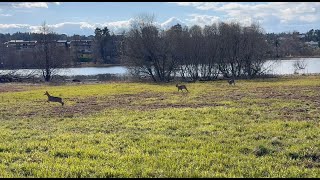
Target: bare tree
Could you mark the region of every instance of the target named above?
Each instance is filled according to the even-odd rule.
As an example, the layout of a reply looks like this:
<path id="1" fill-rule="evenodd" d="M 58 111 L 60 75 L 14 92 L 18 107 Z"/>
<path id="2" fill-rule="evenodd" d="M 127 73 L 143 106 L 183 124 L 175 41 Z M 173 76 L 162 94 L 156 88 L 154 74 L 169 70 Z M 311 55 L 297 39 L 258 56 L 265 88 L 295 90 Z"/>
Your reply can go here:
<path id="1" fill-rule="evenodd" d="M 19 68 L 27 68 L 32 66 L 32 62 L 33 58 L 31 58 L 32 53 L 28 52 L 21 52 L 15 48 L 11 47 L 7 47 L 1 43 L 0 48 L 0 82 L 6 82 L 21 81 L 24 79 L 30 78 L 34 76 L 35 72 L 33 71 L 29 71 L 29 73 L 24 72 L 23 74 L 19 73 Z"/>
<path id="2" fill-rule="evenodd" d="M 189 30 L 189 36 L 186 42 L 187 47 L 186 48 L 187 52 L 186 53 L 185 63 L 184 67 L 186 73 L 192 81 L 198 80 L 200 76 L 199 72 L 200 70 L 200 66 L 204 63 L 202 63 L 205 56 L 204 51 L 205 50 L 204 41 L 205 41 L 202 33 L 202 29 L 200 26 L 194 25 Z"/>
<path id="3" fill-rule="evenodd" d="M 168 75 L 173 74 L 171 78 L 174 78 L 177 72 L 181 72 L 180 73 L 184 78 L 185 70 L 184 63 L 186 52 L 186 46 L 185 42 L 187 38 L 185 37 L 188 36 L 188 32 L 187 28 L 183 28 L 180 24 L 176 24 L 166 31 L 163 33 L 165 33 L 164 37 L 166 42 L 167 42 L 166 46 L 168 49 L 168 57 L 171 58 L 171 59 L 168 71 Z"/>
<path id="4" fill-rule="evenodd" d="M 68 67 L 66 66 L 70 65 L 71 61 L 70 53 L 66 47 L 61 47 L 57 45 L 54 32 L 50 29 L 46 23 L 45 21 L 41 26 L 40 29 L 40 39 L 37 43 L 37 45 L 35 51 L 34 56 L 38 65 L 38 68 L 41 69 L 42 75 L 45 80 L 47 82 L 51 80 L 53 76 L 54 75 L 58 72 L 58 68 Z"/>
<path id="5" fill-rule="evenodd" d="M 126 35 L 124 53 L 127 60 L 127 65 L 132 71 L 139 75 L 146 75 L 150 77 L 155 81 L 167 81 L 173 78 L 178 71 L 183 79 L 194 81 L 199 80 L 209 80 L 217 78 L 220 73 L 225 77 L 238 77 L 243 76 L 252 77 L 262 72 L 262 67 L 267 58 L 268 45 L 262 30 L 258 25 L 254 24 L 248 27 L 241 26 L 239 23 L 232 23 L 228 24 L 223 22 L 202 28 L 199 26 L 195 25 L 190 28 L 183 28 L 179 25 L 175 25 L 168 30 L 164 31 L 159 30 L 152 22 L 152 17 L 138 19 L 131 30 Z"/>
<path id="6" fill-rule="evenodd" d="M 13 47 L 4 47 L 3 51 L 3 55 L 1 52 L 2 64 L 3 68 L 8 69 L 15 69 L 22 68 L 21 65 L 21 60 L 20 51 L 17 50 Z"/>
<path id="7" fill-rule="evenodd" d="M 165 37 L 165 32 L 158 29 L 153 23 L 154 15 L 147 15 L 143 14 L 143 15 L 137 17 L 130 31 L 126 34 L 125 41 L 125 47 L 124 54 L 126 58 L 126 66 L 132 71 L 141 76 L 147 76 L 151 77 L 153 81 L 169 81 L 171 78 L 171 74 L 173 70 L 174 63 L 171 54 L 170 56 L 169 41 Z"/>
<path id="8" fill-rule="evenodd" d="M 6 68 L 5 67 L 5 66 L 6 53 L 7 55 L 6 50 L 5 48 L 6 48 L 3 42 L 0 42 L 0 69 Z"/>
<path id="9" fill-rule="evenodd" d="M 294 74 L 298 74 L 298 71 L 305 70 L 305 69 L 307 66 L 307 64 L 305 60 L 304 59 L 302 60 L 297 60 L 293 63 L 294 73 Z"/>
<path id="10" fill-rule="evenodd" d="M 267 56 L 266 56 L 268 49 L 267 43 L 261 29 L 258 25 L 254 24 L 248 27 L 244 27 L 237 23 L 225 24 L 227 23 L 220 23 L 219 26 L 219 52 L 218 63 L 220 72 L 226 77 L 236 77 L 245 76 L 252 77 L 262 72 L 262 65 L 265 63 Z"/>
<path id="11" fill-rule="evenodd" d="M 252 77 L 260 73 L 261 73 L 263 64 L 266 62 L 267 57 L 268 45 L 261 29 L 257 24 L 253 24 L 249 27 L 244 27 L 242 31 L 243 31 L 241 35 L 240 57 L 240 62 L 242 67 L 241 72 L 242 70 L 241 74 L 244 74 L 245 76 Z"/>
<path id="12" fill-rule="evenodd" d="M 217 24 L 212 24 L 212 25 L 204 27 L 203 31 L 205 42 L 204 41 L 205 46 L 204 51 L 205 56 L 203 64 L 201 70 L 201 76 L 203 80 L 210 80 L 215 79 L 218 77 L 219 73 L 218 64 L 219 50 L 219 46 L 220 42 L 218 41 L 219 35 Z"/>

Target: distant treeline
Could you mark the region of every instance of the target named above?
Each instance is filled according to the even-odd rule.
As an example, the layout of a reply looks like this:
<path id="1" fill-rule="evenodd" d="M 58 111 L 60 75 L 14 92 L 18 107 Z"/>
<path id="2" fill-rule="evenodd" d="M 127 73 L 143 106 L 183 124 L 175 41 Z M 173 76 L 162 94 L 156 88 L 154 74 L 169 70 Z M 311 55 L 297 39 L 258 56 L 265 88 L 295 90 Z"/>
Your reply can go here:
<path id="1" fill-rule="evenodd" d="M 320 29 L 312 29 L 306 32 L 300 32 L 296 31 L 290 32 L 284 33 L 286 32 L 278 33 L 266 33 L 266 36 L 270 38 L 281 38 L 281 37 L 285 38 L 293 35 L 297 35 L 298 36 L 302 34 L 305 35 L 299 39 L 303 42 L 313 41 L 318 42 L 320 41 Z M 29 41 L 38 40 L 40 39 L 40 35 L 39 33 L 25 32 L 17 32 L 12 34 L 8 33 L 0 33 L 0 42 L 3 43 L 12 40 L 22 40 Z M 56 40 L 76 40 L 74 39 L 81 40 L 94 40 L 95 35 L 88 35 L 90 36 L 82 35 L 78 35 L 76 34 L 69 36 L 66 34 L 58 34 L 54 34 Z"/>
<path id="2" fill-rule="evenodd" d="M 145 77 L 149 77 L 155 81 L 169 81 L 178 76 L 190 81 L 215 79 L 220 75 L 227 78 L 248 77 L 252 78 L 264 73 L 263 64 L 269 59 L 276 59 L 281 57 L 303 55 L 310 56 L 316 54 L 317 50 L 304 43 L 299 33 L 295 32 L 286 34 L 265 34 L 263 28 L 256 24 L 248 26 L 243 26 L 239 22 L 227 23 L 222 22 L 202 27 L 196 25 L 189 27 L 183 27 L 178 24 L 167 30 L 158 29 L 154 24 L 151 17 L 142 17 L 135 20 L 136 24 L 126 33 L 123 48 L 123 61 L 136 76 Z"/>
<path id="3" fill-rule="evenodd" d="M 0 42 L 3 43 L 12 40 L 18 40 L 33 41 L 37 41 L 41 39 L 41 35 L 39 33 L 23 32 L 15 32 L 17 33 L 9 34 L 11 33 L 4 34 L 0 33 Z M 54 39 L 61 40 L 92 40 L 94 39 L 94 35 L 87 36 L 83 35 L 76 35 L 69 36 L 65 34 L 56 34 L 56 32 L 54 35 Z"/>
<path id="4" fill-rule="evenodd" d="M 70 67 L 82 62 L 101 64 L 122 64 L 128 67 L 133 75 L 140 77 L 146 77 L 156 81 L 169 81 L 178 76 L 184 79 L 192 81 L 199 80 L 210 80 L 215 79 L 220 75 L 229 78 L 234 78 L 243 76 L 250 77 L 254 77 L 263 73 L 262 66 L 267 59 L 273 59 L 290 56 L 309 56 L 320 55 L 319 46 L 311 46 L 305 42 L 314 41 L 319 41 L 319 30 L 311 30 L 304 34 L 298 32 L 286 33 L 265 33 L 263 29 L 255 23 L 250 26 L 243 26 L 236 22 L 232 23 L 226 23 L 222 22 L 202 27 L 196 25 L 189 27 L 178 24 L 166 30 L 158 28 L 153 22 L 153 17 L 139 17 L 128 31 L 120 35 L 110 34 L 108 27 L 100 28 L 96 28 L 93 35 L 88 36 L 57 34 L 53 32 L 48 33 L 28 33 L 0 34 L 0 68 L 7 68 L 11 69 L 20 68 L 38 68 L 46 70 L 44 74 L 46 81 L 49 81 L 54 69 L 61 67 Z M 88 49 L 69 48 L 65 48 L 48 43 L 53 40 L 93 40 Z M 6 47 L 3 43 L 11 40 L 39 41 L 39 46 L 28 51 L 19 51 L 13 48 Z M 85 59 L 83 55 L 87 55 Z"/>

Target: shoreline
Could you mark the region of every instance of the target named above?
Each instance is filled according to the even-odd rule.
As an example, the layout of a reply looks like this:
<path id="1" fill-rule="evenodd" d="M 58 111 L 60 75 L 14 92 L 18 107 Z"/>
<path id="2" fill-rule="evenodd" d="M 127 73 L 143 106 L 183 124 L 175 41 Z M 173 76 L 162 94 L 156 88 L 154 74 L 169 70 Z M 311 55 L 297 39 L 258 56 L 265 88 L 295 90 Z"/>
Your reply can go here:
<path id="1" fill-rule="evenodd" d="M 107 67 L 112 67 L 123 66 L 125 65 L 117 64 L 82 64 L 80 65 L 75 65 L 67 67 L 63 67 L 57 68 L 56 69 L 74 68 L 79 68 L 94 67 L 98 68 L 102 67 L 100 68 Z M 8 71 L 23 70 L 35 70 L 35 68 L 27 68 L 11 69 L 1 69 L 0 67 L 0 71 L 3 70 Z"/>
<path id="2" fill-rule="evenodd" d="M 93 67 L 98 68 L 111 67 L 126 66 L 122 64 L 102 64 L 86 63 L 82 63 L 84 64 L 71 65 L 73 66 L 65 67 L 61 67 L 62 69 L 65 68 L 80 68 Z M 283 57 L 276 59 L 267 59 L 267 61 L 277 61 L 286 60 L 290 60 L 305 59 L 303 58 L 310 59 L 315 59 L 320 58 L 320 56 L 293 56 L 289 57 Z M 8 71 L 21 70 L 21 69 L 21 68 L 17 69 L 1 69 L 0 67 L 0 72 L 1 70 Z M 32 70 L 35 68 L 23 68 L 22 69 L 27 70 Z M 56 68 L 59 69 L 61 68 Z"/>
<path id="3" fill-rule="evenodd" d="M 75 68 L 88 67 L 110 67 L 121 66 L 125 66 L 121 64 L 98 64 L 88 63 L 84 63 L 86 64 L 81 64 L 72 66 L 71 68 Z"/>
<path id="4" fill-rule="evenodd" d="M 296 59 L 311 58 L 320 58 L 320 56 L 294 56 L 290 57 L 283 57 L 276 59 L 272 59 L 275 60 L 291 60 Z"/>

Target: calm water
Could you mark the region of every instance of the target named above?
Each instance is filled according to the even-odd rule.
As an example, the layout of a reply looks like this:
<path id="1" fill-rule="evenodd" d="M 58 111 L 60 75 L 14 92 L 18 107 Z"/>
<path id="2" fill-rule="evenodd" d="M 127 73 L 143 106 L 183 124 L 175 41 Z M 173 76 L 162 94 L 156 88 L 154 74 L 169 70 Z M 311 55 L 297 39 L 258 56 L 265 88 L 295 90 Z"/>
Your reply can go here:
<path id="1" fill-rule="evenodd" d="M 293 74 L 294 72 L 294 68 L 293 64 L 297 61 L 303 62 L 307 65 L 306 66 L 304 70 L 297 71 L 300 73 L 307 73 L 305 74 L 312 73 L 320 73 L 320 58 L 300 58 L 296 59 L 285 60 L 273 61 L 268 61 L 264 64 L 264 68 L 269 69 L 269 74 Z"/>
<path id="2" fill-rule="evenodd" d="M 127 73 L 127 68 L 126 68 L 122 66 L 116 66 L 112 67 L 91 67 L 73 68 L 61 69 L 59 75 L 71 76 L 74 75 L 89 75 L 106 74 L 123 74 Z"/>
<path id="3" fill-rule="evenodd" d="M 91 67 L 71 68 L 65 68 L 57 69 L 57 75 L 68 76 L 87 75 L 109 74 L 114 74 L 121 75 L 127 73 L 127 68 L 126 68 L 122 66 L 115 66 L 113 67 Z M 15 73 L 24 75 L 32 73 L 39 74 L 39 70 L 35 69 L 20 69 Z M 0 74 L 2 72 L 7 72 L 11 70 L 0 70 Z"/>
<path id="4" fill-rule="evenodd" d="M 264 65 L 264 68 L 268 74 L 292 74 L 294 73 L 294 69 L 293 65 L 298 59 L 298 61 L 302 61 L 306 64 L 306 68 L 303 70 L 297 72 L 302 73 L 320 73 L 320 58 L 298 58 L 296 59 L 284 60 L 274 61 L 276 60 L 271 60 L 267 61 Z M 75 68 L 71 68 L 59 69 L 58 73 L 56 74 L 66 76 L 85 75 L 109 74 L 112 74 L 123 75 L 127 73 L 127 68 L 126 68 L 122 66 L 116 66 L 112 67 L 89 67 Z M 21 69 L 16 73 L 23 74 L 27 74 L 33 72 L 37 72 L 37 70 L 33 69 Z M 0 70 L 0 73 L 7 72 L 9 71 L 7 70 Z"/>

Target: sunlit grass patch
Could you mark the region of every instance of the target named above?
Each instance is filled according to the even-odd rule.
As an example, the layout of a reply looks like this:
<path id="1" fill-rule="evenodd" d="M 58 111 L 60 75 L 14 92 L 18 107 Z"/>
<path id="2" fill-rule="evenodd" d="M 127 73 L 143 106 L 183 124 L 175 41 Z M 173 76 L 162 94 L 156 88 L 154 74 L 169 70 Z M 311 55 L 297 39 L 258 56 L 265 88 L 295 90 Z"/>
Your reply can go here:
<path id="1" fill-rule="evenodd" d="M 319 94 L 318 90 L 320 77 L 306 76 L 302 78 L 292 79 L 288 78 L 276 80 L 236 80 L 236 86 L 231 86 L 225 81 L 186 83 L 189 92 L 178 92 L 175 83 L 158 84 L 152 83 L 117 83 L 66 85 L 56 86 L 44 85 L 40 87 L 0 93 L 0 132 L 0 177 L 316 177 L 320 177 L 319 133 Z M 66 103 L 64 107 L 56 103 L 46 103 L 47 97 L 42 94 L 46 91 L 55 96 L 61 96 Z"/>

